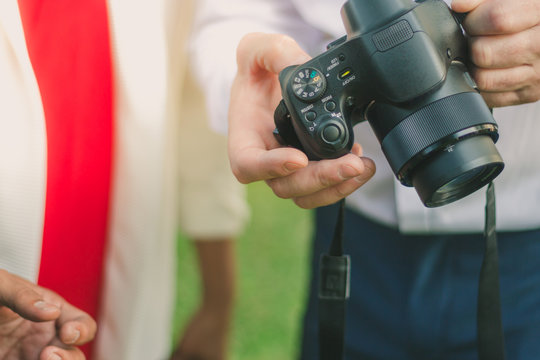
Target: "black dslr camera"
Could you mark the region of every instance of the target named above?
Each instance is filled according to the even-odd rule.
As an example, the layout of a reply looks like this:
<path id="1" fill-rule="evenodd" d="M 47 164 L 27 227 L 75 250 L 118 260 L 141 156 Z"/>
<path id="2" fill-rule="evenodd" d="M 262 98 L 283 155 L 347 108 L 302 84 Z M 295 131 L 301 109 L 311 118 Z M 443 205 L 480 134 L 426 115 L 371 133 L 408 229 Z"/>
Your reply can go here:
<path id="1" fill-rule="evenodd" d="M 364 120 L 369 122 L 395 175 L 403 185 L 414 186 L 425 206 L 434 207 L 445 205 L 466 196 L 487 184 L 502 171 L 504 164 L 494 144 L 498 138 L 498 127 L 466 68 L 467 54 L 467 43 L 457 16 L 441 0 L 347 0 L 341 12 L 347 35 L 329 44 L 327 51 L 302 65 L 288 67 L 279 74 L 283 99 L 275 112 L 276 136 L 281 144 L 294 146 L 304 151 L 313 160 L 339 157 L 350 152 L 353 142 L 352 126 Z"/>

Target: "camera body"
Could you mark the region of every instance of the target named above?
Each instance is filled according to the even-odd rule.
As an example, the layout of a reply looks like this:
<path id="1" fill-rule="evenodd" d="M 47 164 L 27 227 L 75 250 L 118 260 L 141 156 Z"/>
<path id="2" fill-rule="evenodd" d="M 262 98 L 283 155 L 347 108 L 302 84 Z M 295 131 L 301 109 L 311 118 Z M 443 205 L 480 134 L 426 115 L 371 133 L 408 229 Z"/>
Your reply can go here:
<path id="1" fill-rule="evenodd" d="M 468 195 L 489 182 L 502 171 L 504 164 L 494 145 L 498 138 L 497 125 L 467 70 L 467 42 L 459 21 L 444 2 L 439 0 L 412 1 L 408 0 L 349 0 L 344 5 L 341 12 L 347 35 L 329 44 L 326 52 L 301 65 L 287 67 L 279 75 L 283 99 L 274 114 L 276 129 L 274 133 L 281 144 L 294 146 L 304 151 L 311 160 L 337 158 L 350 152 L 354 141 L 353 125 L 365 120 L 369 122 L 395 175 L 403 185 L 414 186 L 424 204 L 429 207 L 441 206 Z"/>

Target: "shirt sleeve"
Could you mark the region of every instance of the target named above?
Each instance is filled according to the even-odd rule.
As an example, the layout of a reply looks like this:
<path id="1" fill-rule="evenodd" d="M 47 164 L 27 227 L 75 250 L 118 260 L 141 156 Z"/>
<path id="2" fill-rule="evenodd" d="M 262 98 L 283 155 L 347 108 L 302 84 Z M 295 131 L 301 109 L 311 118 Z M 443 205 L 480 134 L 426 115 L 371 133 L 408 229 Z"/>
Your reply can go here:
<path id="1" fill-rule="evenodd" d="M 230 170 L 227 154 L 227 142 L 226 137 L 211 130 L 205 120 L 204 104 L 198 87 L 194 84 L 191 76 L 185 75 L 181 100 L 182 115 L 179 120 L 179 136 L 177 160 L 181 165 L 178 169 L 178 187 L 179 191 L 178 212 L 178 219 L 181 231 L 192 240 L 205 240 L 214 241 L 229 238 L 236 238 L 244 230 L 249 218 L 249 211 L 245 193 L 246 189 L 244 185 L 238 182 Z"/>
<path id="2" fill-rule="evenodd" d="M 195 78 L 205 93 L 207 110 L 211 127 L 218 132 L 226 134 L 227 128 L 227 116 L 231 85 L 236 74 L 236 49 L 239 42 L 244 35 L 253 32 L 280 33 L 288 35 L 294 38 L 309 52 L 309 48 L 321 42 L 321 32 L 305 22 L 292 1 L 288 0 L 197 0 L 195 19 L 189 46 L 190 59 Z"/>

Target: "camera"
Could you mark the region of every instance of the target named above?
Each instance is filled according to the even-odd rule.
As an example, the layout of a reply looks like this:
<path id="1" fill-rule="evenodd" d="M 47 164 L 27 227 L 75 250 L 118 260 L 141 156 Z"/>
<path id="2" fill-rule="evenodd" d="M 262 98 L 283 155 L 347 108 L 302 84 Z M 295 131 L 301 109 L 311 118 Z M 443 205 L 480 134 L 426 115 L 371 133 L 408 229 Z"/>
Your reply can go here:
<path id="1" fill-rule="evenodd" d="M 484 101 L 466 67 L 468 56 L 467 41 L 457 15 L 442 0 L 347 0 L 340 11 L 347 35 L 329 44 L 325 52 L 305 63 L 285 68 L 279 75 L 283 99 L 275 110 L 274 117 L 276 127 L 274 134 L 281 144 L 297 147 L 306 153 L 310 160 L 337 158 L 350 152 L 354 141 L 353 126 L 364 120 L 369 122 L 396 177 L 403 185 L 415 188 L 423 204 L 428 207 L 442 206 L 467 196 L 493 180 L 504 169 L 504 163 L 495 146 L 498 136 L 498 128 L 490 110 Z"/>

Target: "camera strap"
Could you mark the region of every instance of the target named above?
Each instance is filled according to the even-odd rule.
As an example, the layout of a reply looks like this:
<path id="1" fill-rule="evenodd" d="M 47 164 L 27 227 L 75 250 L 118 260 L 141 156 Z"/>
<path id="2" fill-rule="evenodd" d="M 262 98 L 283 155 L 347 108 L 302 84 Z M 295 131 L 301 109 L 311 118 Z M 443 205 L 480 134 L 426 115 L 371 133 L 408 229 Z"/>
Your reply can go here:
<path id="1" fill-rule="evenodd" d="M 345 199 L 340 200 L 338 216 L 333 239 L 328 254 L 321 254 L 319 265 L 320 269 L 319 292 L 318 296 L 319 304 L 319 360 L 332 360 L 343 359 L 344 349 L 345 323 L 346 304 L 349 297 L 350 271 L 350 260 L 349 256 L 343 254 L 343 231 Z"/>
<path id="2" fill-rule="evenodd" d="M 479 281 L 477 312 L 477 340 L 479 360 L 505 360 L 504 339 L 502 321 L 500 297 L 499 271 L 498 250 L 496 232 L 496 221 L 494 184 L 490 182 L 486 190 L 485 224 L 484 231 L 485 245 L 484 258 L 482 264 Z"/>
<path id="3" fill-rule="evenodd" d="M 319 302 L 319 360 L 336 360 L 343 359 L 344 351 L 346 304 L 349 297 L 350 277 L 350 259 L 348 255 L 343 255 L 343 236 L 345 199 L 341 199 L 334 235 L 328 254 L 322 254 L 320 259 Z M 485 251 L 480 273 L 477 308 L 477 341 L 479 360 L 504 360 L 505 356 L 500 297 L 498 250 L 497 246 L 495 210 L 495 195 L 494 186 L 492 182 L 487 186 L 486 197 L 484 237 L 485 241 Z"/>

